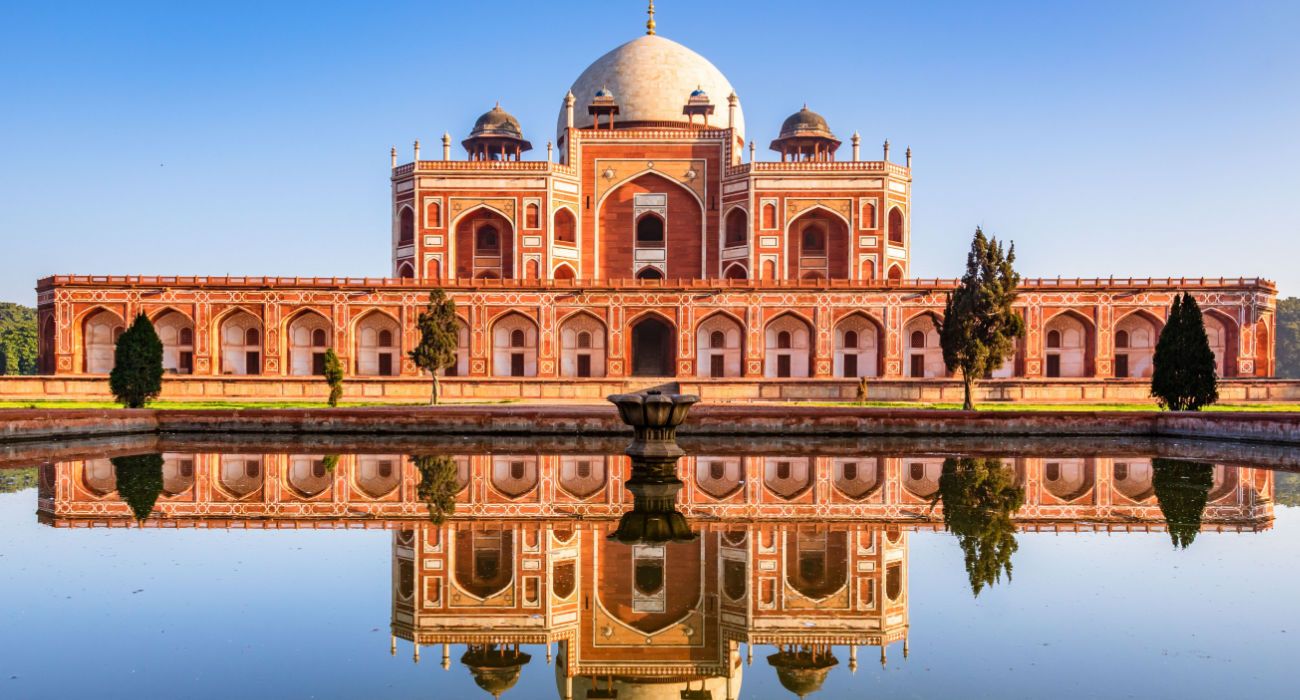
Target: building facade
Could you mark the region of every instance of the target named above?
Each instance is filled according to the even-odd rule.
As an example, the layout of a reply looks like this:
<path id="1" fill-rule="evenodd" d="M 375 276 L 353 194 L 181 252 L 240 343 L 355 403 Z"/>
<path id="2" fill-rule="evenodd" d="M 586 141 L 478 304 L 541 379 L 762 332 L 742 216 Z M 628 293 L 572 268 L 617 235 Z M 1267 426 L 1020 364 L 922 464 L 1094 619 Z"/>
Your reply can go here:
<path id="1" fill-rule="evenodd" d="M 444 287 L 458 303 L 462 344 L 450 376 L 569 380 L 588 377 L 680 377 L 761 381 L 778 378 L 938 379 L 946 375 L 933 322 L 955 280 L 922 280 L 911 277 L 912 157 L 892 163 L 887 141 L 880 160 L 863 160 L 858 133 L 846 150 L 825 119 L 805 107 L 787 118 L 770 147 L 779 157 L 761 162 L 747 134 L 742 104 L 724 75 L 702 56 L 651 31 L 595 60 L 564 96 L 544 159 L 523 160 L 534 148 L 517 120 L 499 106 L 482 115 L 462 145 L 467 158 L 454 161 L 451 135 L 443 134 L 440 158 L 423 161 L 416 141 L 413 162 L 400 164 L 392 152 L 392 277 L 382 279 L 214 278 L 54 276 L 38 282 L 41 364 L 45 375 L 105 375 L 112 367 L 115 336 L 140 312 L 154 321 L 166 348 L 164 365 L 171 373 L 223 379 L 320 375 L 326 350 L 333 348 L 354 377 L 419 377 L 406 353 L 417 343 L 415 322 L 431 288 Z M 1276 287 L 1261 279 L 1029 279 L 1017 302 L 1029 330 L 1016 355 L 994 378 L 1141 379 L 1150 375 L 1153 350 L 1174 293 L 1189 290 L 1201 305 L 1222 378 L 1271 377 Z"/>

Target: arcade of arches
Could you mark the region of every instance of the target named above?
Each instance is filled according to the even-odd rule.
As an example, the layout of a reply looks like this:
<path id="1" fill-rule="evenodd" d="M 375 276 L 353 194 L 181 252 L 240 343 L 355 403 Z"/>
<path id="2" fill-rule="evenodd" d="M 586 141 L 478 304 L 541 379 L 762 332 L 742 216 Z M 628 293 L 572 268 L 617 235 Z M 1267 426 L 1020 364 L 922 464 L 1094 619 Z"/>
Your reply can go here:
<path id="1" fill-rule="evenodd" d="M 562 289 L 525 288 L 499 295 L 504 303 L 462 301 L 456 362 L 442 376 L 527 378 L 676 377 L 740 380 L 834 378 L 947 379 L 935 323 L 939 313 L 927 304 L 939 295 L 918 297 L 910 305 L 890 307 L 888 292 L 876 296 L 850 292 L 823 295 L 831 303 L 818 307 L 815 296 L 752 291 L 717 297 L 667 285 L 655 297 L 656 305 L 621 306 L 617 287 L 579 297 Z M 143 310 L 154 324 L 164 345 L 164 367 L 169 374 L 228 377 L 257 376 L 311 377 L 323 374 L 325 353 L 333 348 L 351 376 L 379 379 L 421 376 L 407 357 L 419 337 L 414 325 L 426 296 L 416 289 L 387 292 L 386 304 L 368 301 L 360 288 L 345 295 L 346 305 L 330 304 L 334 291 L 303 289 L 300 297 L 311 305 L 271 307 L 257 299 L 262 292 L 235 289 L 246 301 L 224 306 L 187 301 L 182 294 L 157 305 L 87 303 L 77 325 L 41 344 L 73 348 L 59 366 L 79 368 L 78 374 L 104 375 L 113 367 L 114 343 L 131 314 Z M 1150 379 L 1155 346 L 1162 328 L 1163 297 L 1138 308 L 1126 308 L 1117 301 L 1092 314 L 1070 307 L 1023 306 L 1029 333 L 1006 364 L 991 376 L 996 379 L 1037 378 L 1056 380 Z M 1225 294 L 1204 308 L 1205 324 L 1221 377 L 1264 376 L 1272 369 L 1270 318 L 1256 320 L 1244 332 L 1238 322 L 1247 309 L 1225 303 Z M 450 286 L 450 296 L 464 300 L 468 294 Z"/>

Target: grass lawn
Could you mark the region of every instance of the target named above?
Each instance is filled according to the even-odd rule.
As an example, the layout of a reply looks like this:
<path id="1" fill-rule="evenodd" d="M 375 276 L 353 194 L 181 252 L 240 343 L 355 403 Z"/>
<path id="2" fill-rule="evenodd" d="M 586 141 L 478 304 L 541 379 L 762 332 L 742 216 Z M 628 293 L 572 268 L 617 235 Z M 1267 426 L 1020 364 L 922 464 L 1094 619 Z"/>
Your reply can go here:
<path id="1" fill-rule="evenodd" d="M 1094 404 L 1086 403 L 1072 404 L 1058 403 L 1052 404 L 1044 403 L 988 402 L 980 403 L 976 402 L 976 410 L 985 411 L 1131 411 L 1154 411 L 1159 409 L 1154 403 L 1108 403 Z M 1204 409 L 1211 412 L 1300 412 L 1300 402 L 1297 403 L 1219 404 Z M 868 402 L 861 405 L 868 408 L 927 409 L 956 410 L 962 408 L 960 403 L 888 402 Z M 832 407 L 858 407 L 859 404 L 852 402 L 792 402 L 790 405 Z"/>
<path id="2" fill-rule="evenodd" d="M 1078 404 L 1043 404 L 1004 402 L 977 403 L 977 411 L 1150 411 L 1158 409 L 1154 404 L 1138 403 Z M 249 402 L 227 401 L 197 401 L 193 402 L 159 401 L 149 407 L 163 410 L 186 409 L 200 410 L 207 409 L 221 410 L 327 408 L 324 402 L 297 401 Z M 80 401 L 46 400 L 42 401 L 0 401 L 0 408 L 57 409 L 118 409 L 118 404 L 108 401 Z M 1205 409 L 1214 412 L 1300 412 L 1300 402 L 1294 403 L 1220 404 Z M 960 410 L 959 403 L 885 402 L 868 402 L 863 406 L 870 408 Z M 394 407 L 424 407 L 428 402 L 344 402 L 339 405 L 344 408 L 385 406 Z M 852 402 L 826 402 L 801 401 L 778 404 L 783 405 L 824 407 L 832 409 L 857 408 L 859 404 Z M 521 404 L 526 402 L 511 399 L 494 401 L 454 402 L 442 405 L 488 405 Z M 754 402 L 777 406 L 777 402 Z M 583 402 L 589 404 L 604 404 L 604 402 Z"/>
<path id="3" fill-rule="evenodd" d="M 251 401 L 247 402 L 229 401 L 196 401 L 190 402 L 168 401 L 160 401 L 150 404 L 149 408 L 165 410 L 186 409 L 196 410 L 211 409 L 233 410 L 252 409 L 328 408 L 326 402 L 297 401 Z M 109 409 L 120 408 L 118 404 L 108 401 L 44 400 L 46 401 L 0 401 L 0 409 Z M 428 406 L 427 401 L 406 403 L 396 402 L 341 402 L 339 408 L 386 406 L 402 406 L 413 407 Z M 514 400 L 500 400 L 496 401 L 478 401 L 463 405 L 478 405 L 518 403 Z"/>

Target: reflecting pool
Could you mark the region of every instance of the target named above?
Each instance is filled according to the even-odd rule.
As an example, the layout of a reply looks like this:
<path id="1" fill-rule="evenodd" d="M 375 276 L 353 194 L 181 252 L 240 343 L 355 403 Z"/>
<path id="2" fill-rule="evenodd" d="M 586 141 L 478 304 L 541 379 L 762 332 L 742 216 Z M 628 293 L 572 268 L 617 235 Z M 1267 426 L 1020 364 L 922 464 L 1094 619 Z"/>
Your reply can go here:
<path id="1" fill-rule="evenodd" d="M 1290 693 L 1300 630 L 1300 509 L 1296 456 L 1282 449 L 1220 443 L 1080 440 L 972 441 L 938 437 L 859 441 L 684 441 L 675 487 L 657 502 L 632 498 L 636 475 L 618 440 L 227 437 L 173 435 L 5 447 L 0 456 L 0 697 L 293 697 L 658 699 L 929 697 L 1229 697 Z M 650 507 L 675 512 L 683 528 L 654 535 Z"/>

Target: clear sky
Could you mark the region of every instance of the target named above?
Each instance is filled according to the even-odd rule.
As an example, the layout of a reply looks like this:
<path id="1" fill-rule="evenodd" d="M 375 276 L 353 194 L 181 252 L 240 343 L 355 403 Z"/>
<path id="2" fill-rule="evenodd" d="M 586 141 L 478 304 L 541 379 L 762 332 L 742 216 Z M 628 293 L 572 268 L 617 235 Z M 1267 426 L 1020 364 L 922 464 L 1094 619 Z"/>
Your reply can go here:
<path id="1" fill-rule="evenodd" d="M 459 140 L 496 100 L 518 117 L 542 159 L 566 88 L 592 60 L 644 31 L 644 2 L 206 2 L 75 2 L 7 0 L 0 16 L 0 300 L 34 303 L 34 280 L 54 273 L 379 276 L 389 271 L 388 148 L 396 144 L 404 161 L 416 137 L 435 158 L 444 130 Z M 1300 2 L 1111 1 L 895 3 L 830 0 L 815 3 L 660 0 L 658 32 L 700 52 L 727 74 L 743 102 L 750 139 L 767 145 L 785 117 L 807 101 L 846 142 L 855 129 L 863 134 L 864 157 L 876 158 L 886 136 L 898 161 L 908 144 L 915 150 L 914 275 L 956 276 L 975 225 L 1016 242 L 1026 276 L 1262 276 L 1277 280 L 1284 295 L 1300 293 Z"/>

